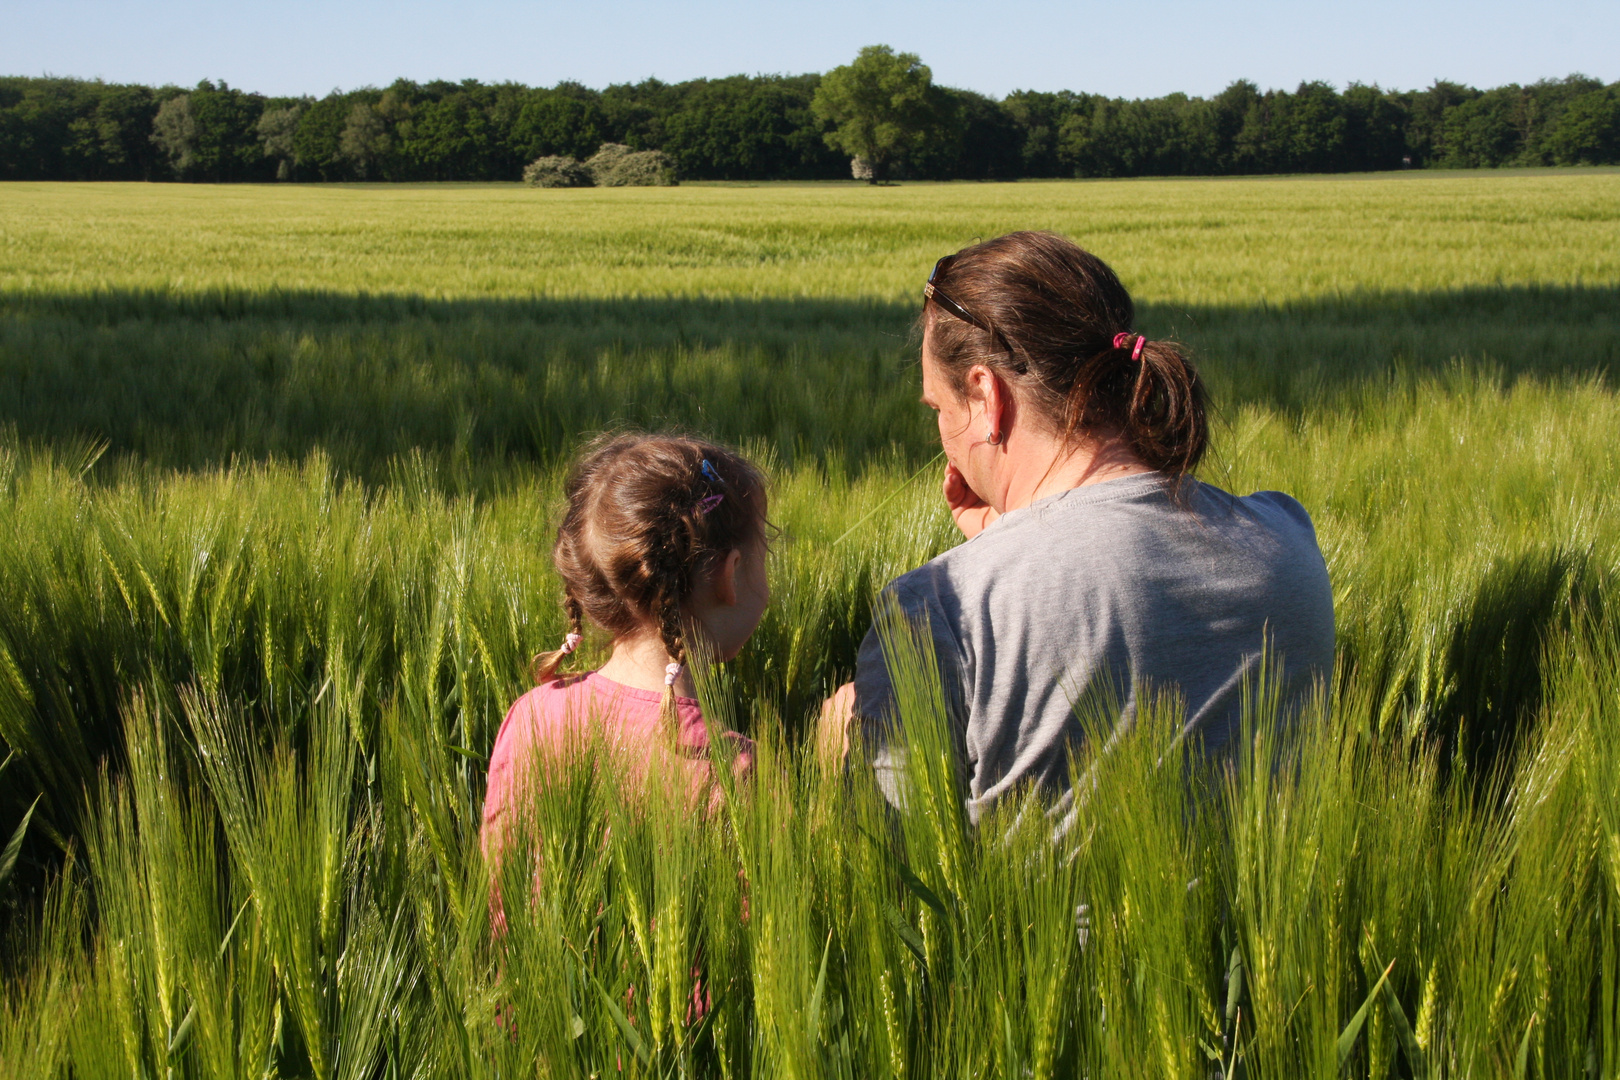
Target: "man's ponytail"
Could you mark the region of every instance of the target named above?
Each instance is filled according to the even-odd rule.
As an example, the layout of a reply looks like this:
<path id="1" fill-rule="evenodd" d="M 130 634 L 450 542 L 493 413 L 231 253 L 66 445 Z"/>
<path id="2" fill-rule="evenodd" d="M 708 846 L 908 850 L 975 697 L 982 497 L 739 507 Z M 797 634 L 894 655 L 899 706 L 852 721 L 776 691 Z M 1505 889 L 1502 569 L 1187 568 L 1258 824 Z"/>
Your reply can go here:
<path id="1" fill-rule="evenodd" d="M 1208 446 L 1207 395 L 1203 382 L 1188 357 L 1175 342 L 1146 340 L 1140 353 L 1128 407 L 1120 433 L 1138 459 L 1153 468 L 1170 476 L 1179 476 L 1195 470 Z"/>

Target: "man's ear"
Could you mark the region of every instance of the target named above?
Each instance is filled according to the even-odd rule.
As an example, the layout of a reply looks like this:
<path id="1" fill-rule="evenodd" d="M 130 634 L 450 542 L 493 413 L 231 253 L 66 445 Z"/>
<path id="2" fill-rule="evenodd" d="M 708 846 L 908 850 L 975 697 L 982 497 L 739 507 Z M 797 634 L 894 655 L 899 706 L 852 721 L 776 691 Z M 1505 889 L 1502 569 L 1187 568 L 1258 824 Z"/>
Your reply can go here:
<path id="1" fill-rule="evenodd" d="M 969 369 L 966 377 L 965 396 L 982 403 L 986 418 L 998 433 L 1002 430 L 1006 415 L 1006 408 L 1009 403 L 1009 389 L 999 376 L 986 365 L 976 364 Z"/>
<path id="2" fill-rule="evenodd" d="M 723 606 L 732 606 L 737 603 L 736 576 L 742 556 L 740 549 L 731 549 L 713 575 L 712 583 L 716 601 Z"/>
<path id="3" fill-rule="evenodd" d="M 965 398 L 986 402 L 995 391 L 994 386 L 996 378 L 990 368 L 982 364 L 974 364 L 966 372 L 963 389 Z"/>

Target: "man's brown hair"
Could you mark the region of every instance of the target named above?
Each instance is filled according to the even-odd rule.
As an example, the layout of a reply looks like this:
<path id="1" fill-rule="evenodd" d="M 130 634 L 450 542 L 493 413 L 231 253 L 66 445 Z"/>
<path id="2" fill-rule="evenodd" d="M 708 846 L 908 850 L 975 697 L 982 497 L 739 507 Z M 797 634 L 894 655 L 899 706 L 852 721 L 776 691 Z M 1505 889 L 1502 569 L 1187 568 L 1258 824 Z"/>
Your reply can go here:
<path id="1" fill-rule="evenodd" d="M 1209 444 L 1205 388 L 1187 354 L 1172 341 L 1146 340 L 1138 352 L 1133 301 L 1117 277 L 1103 261 L 1054 232 L 1015 232 L 962 250 L 934 278 L 933 285 L 990 329 L 961 320 L 936 303 L 925 303 L 920 322 L 933 353 L 958 393 L 964 392 L 967 370 L 980 363 L 1005 380 L 1055 428 L 1067 443 L 1101 431 L 1115 431 L 1142 463 L 1176 478 L 1196 468 Z"/>

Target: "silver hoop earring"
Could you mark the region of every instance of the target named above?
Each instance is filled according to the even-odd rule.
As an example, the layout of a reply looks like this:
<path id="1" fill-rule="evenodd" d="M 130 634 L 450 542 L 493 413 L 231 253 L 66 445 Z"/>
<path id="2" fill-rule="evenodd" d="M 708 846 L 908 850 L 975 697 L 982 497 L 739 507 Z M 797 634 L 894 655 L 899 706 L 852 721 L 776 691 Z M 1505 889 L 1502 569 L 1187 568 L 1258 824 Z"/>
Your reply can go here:
<path id="1" fill-rule="evenodd" d="M 989 431 L 986 435 L 986 441 L 989 445 L 996 446 L 1001 444 L 1001 435 L 999 432 Z"/>

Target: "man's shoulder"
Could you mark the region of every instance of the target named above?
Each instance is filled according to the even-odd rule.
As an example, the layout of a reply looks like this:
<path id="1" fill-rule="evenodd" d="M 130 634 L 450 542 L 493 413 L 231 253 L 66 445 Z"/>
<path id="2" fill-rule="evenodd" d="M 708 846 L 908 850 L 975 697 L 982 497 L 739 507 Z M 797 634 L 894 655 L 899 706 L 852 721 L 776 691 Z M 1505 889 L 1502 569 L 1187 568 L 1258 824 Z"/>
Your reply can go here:
<path id="1" fill-rule="evenodd" d="M 1310 515 L 1303 505 L 1294 497 L 1284 492 L 1273 490 L 1261 490 L 1242 497 L 1226 496 L 1252 509 L 1274 515 L 1295 525 L 1312 526 Z M 1221 490 L 1210 488 L 1215 491 Z"/>
<path id="2" fill-rule="evenodd" d="M 907 611 L 939 604 L 943 595 L 959 593 L 963 579 L 973 577 L 973 567 L 980 565 L 978 558 L 989 551 L 993 545 L 980 545 L 976 537 L 943 552 L 916 568 L 892 579 L 884 591 L 892 596 Z"/>

